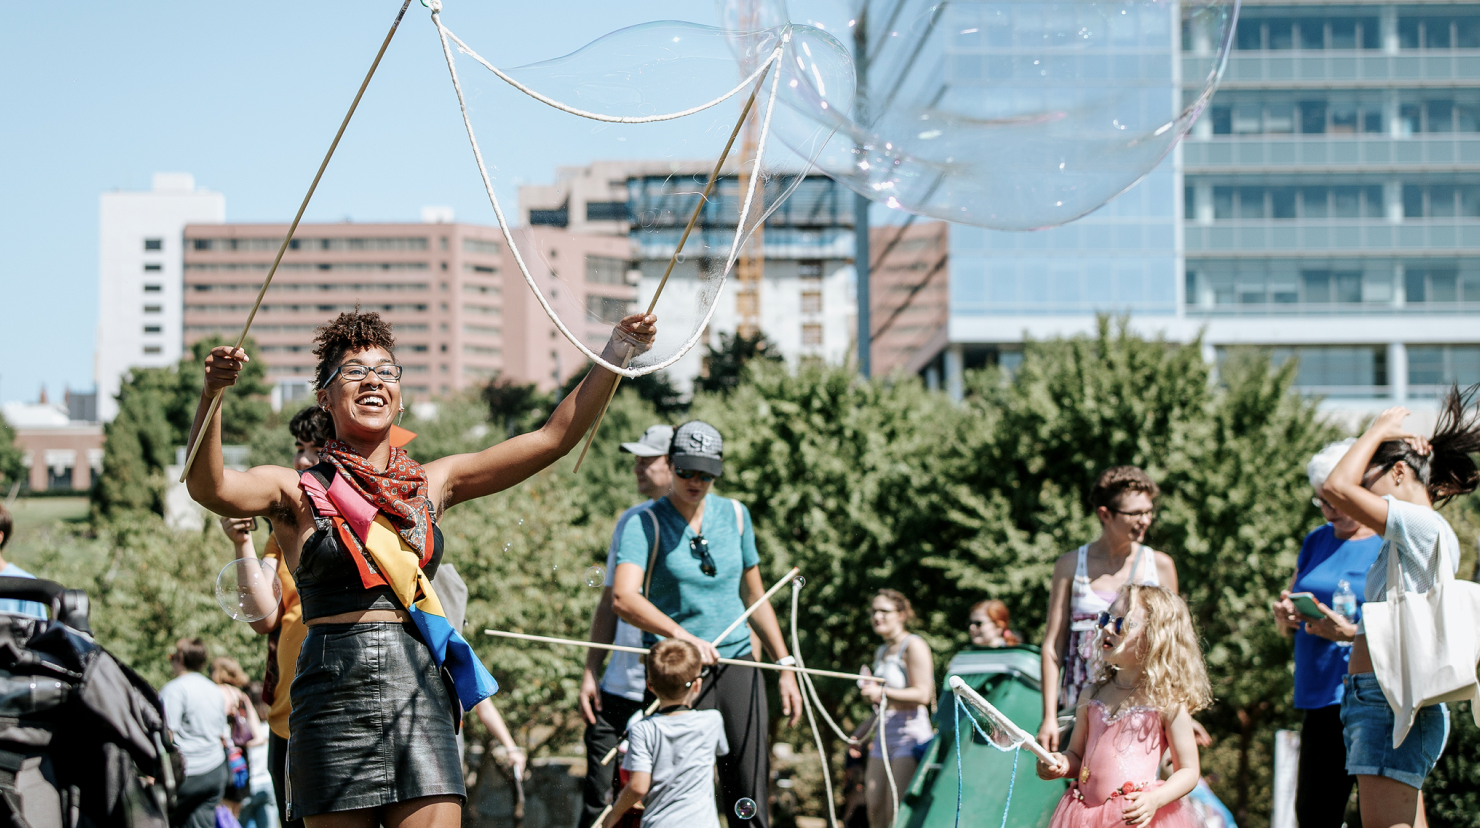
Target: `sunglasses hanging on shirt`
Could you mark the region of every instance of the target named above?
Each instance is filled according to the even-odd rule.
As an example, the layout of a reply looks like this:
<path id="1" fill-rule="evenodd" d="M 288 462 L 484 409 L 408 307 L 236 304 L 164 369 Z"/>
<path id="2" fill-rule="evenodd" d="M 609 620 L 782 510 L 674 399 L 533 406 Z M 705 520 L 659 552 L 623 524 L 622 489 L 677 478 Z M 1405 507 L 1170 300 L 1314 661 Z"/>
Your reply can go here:
<path id="1" fill-rule="evenodd" d="M 692 556 L 700 562 L 700 569 L 703 574 L 710 577 L 717 577 L 717 566 L 709 551 L 707 540 L 701 535 L 696 535 L 690 542 Z"/>

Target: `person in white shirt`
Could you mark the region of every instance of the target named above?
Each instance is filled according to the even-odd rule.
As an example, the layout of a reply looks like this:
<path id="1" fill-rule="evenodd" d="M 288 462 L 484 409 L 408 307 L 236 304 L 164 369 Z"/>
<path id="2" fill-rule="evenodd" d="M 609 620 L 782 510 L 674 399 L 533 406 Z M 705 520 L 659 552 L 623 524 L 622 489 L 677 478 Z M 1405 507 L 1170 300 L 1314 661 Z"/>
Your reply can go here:
<path id="1" fill-rule="evenodd" d="M 201 638 L 179 639 L 175 652 L 168 657 L 176 676 L 162 688 L 159 695 L 173 739 L 183 759 L 185 776 L 178 789 L 178 802 L 171 815 L 171 828 L 215 828 L 215 811 L 226 785 L 228 773 L 225 748 L 229 733 L 222 693 L 216 684 L 202 673 L 209 660 L 207 648 Z"/>
<path id="2" fill-rule="evenodd" d="M 1473 455 L 1480 451 L 1480 411 L 1475 404 L 1476 386 L 1461 394 L 1456 387 L 1444 397 L 1432 437 L 1426 439 L 1405 429 L 1406 407 L 1385 409 L 1332 470 L 1325 483 L 1325 497 L 1335 509 L 1383 536 L 1383 544 L 1366 576 L 1364 614 L 1387 600 L 1390 560 L 1395 556 L 1403 591 L 1422 594 L 1457 570 L 1460 552 L 1457 536 L 1437 509 L 1450 499 L 1476 491 L 1480 476 Z M 1369 643 L 1363 615 L 1352 647 L 1341 706 L 1347 773 L 1356 776 L 1363 828 L 1427 825 L 1420 790 L 1443 751 L 1449 731 L 1449 712 L 1443 703 L 1403 711 L 1411 726 L 1402 733 L 1391 700 L 1375 674 L 1373 654 L 1390 657 L 1403 640 L 1379 639 Z"/>
<path id="3" fill-rule="evenodd" d="M 45 619 L 49 617 L 44 605 L 34 601 L 11 599 L 0 599 L 0 613 L 25 615 Z M 0 503 L 0 551 L 3 551 L 13 535 L 13 520 L 8 510 Z M 36 577 L 10 562 L 0 555 L 0 577 L 14 577 L 32 579 Z"/>
<path id="4" fill-rule="evenodd" d="M 596 678 L 608 656 L 608 651 L 589 648 L 579 696 L 580 711 L 587 724 L 585 739 L 588 766 L 576 828 L 590 828 L 606 806 L 612 791 L 617 761 L 602 765 L 601 761 L 620 741 L 630 718 L 642 709 L 646 679 L 641 657 L 634 653 L 613 652 L 599 683 Z M 671 489 L 672 477 L 668 454 L 674 428 L 659 424 L 649 427 L 638 442 L 622 443 L 621 450 L 635 455 L 634 470 L 638 491 L 648 500 L 625 511 L 618 519 L 607 557 L 604 589 L 592 620 L 589 638 L 592 642 L 642 647 L 642 632 L 618 618 L 612 608 L 613 580 L 617 543 L 629 518 Z"/>

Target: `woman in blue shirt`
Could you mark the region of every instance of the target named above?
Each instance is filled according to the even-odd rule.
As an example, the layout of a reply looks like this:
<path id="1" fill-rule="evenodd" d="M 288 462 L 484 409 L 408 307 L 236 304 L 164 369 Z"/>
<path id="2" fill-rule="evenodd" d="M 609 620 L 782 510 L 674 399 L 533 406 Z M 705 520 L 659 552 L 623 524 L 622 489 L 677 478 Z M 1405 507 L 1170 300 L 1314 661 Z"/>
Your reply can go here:
<path id="1" fill-rule="evenodd" d="M 1356 778 L 1347 774 L 1340 707 L 1356 623 L 1331 610 L 1333 593 L 1341 580 L 1347 581 L 1360 608 L 1367 574 L 1384 542 L 1376 533 L 1332 507 L 1323 494 L 1326 478 L 1356 440 L 1349 439 L 1328 445 L 1309 462 L 1307 472 L 1316 496 L 1312 499 L 1328 522 L 1305 537 L 1291 584 L 1274 606 L 1275 621 L 1283 634 L 1294 634 L 1295 672 L 1294 706 L 1304 712 L 1295 811 L 1300 828 L 1339 828 L 1344 823 L 1347 804 Z M 1312 621 L 1299 613 L 1288 596 L 1299 592 L 1311 592 L 1326 618 Z"/>
<path id="2" fill-rule="evenodd" d="M 613 586 L 613 609 L 623 620 L 644 631 L 644 644 L 651 647 L 660 637 L 684 639 L 697 646 L 706 665 L 714 665 L 717 658 L 753 659 L 750 630 L 742 623 L 719 641 L 714 640 L 765 593 L 749 512 L 740 503 L 711 493 L 713 481 L 723 473 L 723 442 L 720 433 L 706 422 L 690 421 L 673 432 L 668 461 L 674 475 L 672 491 L 627 521 L 618 544 Z M 735 803 L 742 798 L 767 803 L 769 713 L 761 670 L 731 665 L 713 666 L 693 707 L 721 711 L 730 752 L 717 762 L 724 800 L 722 807 L 732 827 L 767 828 L 767 808 L 761 807 L 752 820 L 735 817 Z M 773 609 L 766 603 L 749 618 L 767 651 L 781 663 L 792 663 Z M 796 726 L 801 714 L 801 697 L 794 673 L 780 673 L 780 693 L 783 711 Z"/>

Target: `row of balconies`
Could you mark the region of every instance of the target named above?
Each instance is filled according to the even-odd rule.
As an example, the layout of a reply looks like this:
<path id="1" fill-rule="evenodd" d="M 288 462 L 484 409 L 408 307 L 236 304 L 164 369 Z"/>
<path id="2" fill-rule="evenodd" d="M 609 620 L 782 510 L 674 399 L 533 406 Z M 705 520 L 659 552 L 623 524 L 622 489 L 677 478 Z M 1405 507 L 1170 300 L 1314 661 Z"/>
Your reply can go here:
<path id="1" fill-rule="evenodd" d="M 1184 228 L 1184 247 L 1187 252 L 1217 252 L 1263 254 L 1274 252 L 1339 251 L 1350 253 L 1371 252 L 1401 252 L 1407 255 L 1424 255 L 1435 252 L 1452 256 L 1459 249 L 1480 247 L 1480 221 L 1448 219 L 1409 220 L 1402 224 L 1394 224 L 1384 219 L 1312 220 L 1295 219 L 1291 220 L 1224 220 L 1210 226 L 1188 222 Z"/>
<path id="2" fill-rule="evenodd" d="M 1480 50 L 1468 49 L 1431 52 L 1424 54 L 1393 54 L 1346 51 L 1309 52 L 1302 54 L 1259 52 L 1235 52 L 1229 55 L 1222 86 L 1234 88 L 1245 85 L 1258 87 L 1302 83 L 1361 86 L 1396 81 L 1433 81 L 1448 85 L 1453 82 L 1472 83 L 1480 74 Z M 1183 79 L 1188 82 L 1199 81 L 1207 66 L 1207 58 L 1184 58 Z"/>

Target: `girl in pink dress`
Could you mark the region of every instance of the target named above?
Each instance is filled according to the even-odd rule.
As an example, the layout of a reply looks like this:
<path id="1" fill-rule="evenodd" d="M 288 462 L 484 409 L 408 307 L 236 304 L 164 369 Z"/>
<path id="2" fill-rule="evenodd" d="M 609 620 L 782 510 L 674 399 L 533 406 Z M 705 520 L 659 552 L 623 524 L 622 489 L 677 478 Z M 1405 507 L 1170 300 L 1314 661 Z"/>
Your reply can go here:
<path id="1" fill-rule="evenodd" d="M 1038 762 L 1037 773 L 1043 780 L 1069 777 L 1073 780 L 1051 819 L 1050 828 L 1109 828 L 1127 825 L 1152 825 L 1156 828 L 1197 828 L 1198 821 L 1183 797 L 1195 788 L 1201 773 L 1191 714 L 1210 705 L 1211 692 L 1201 652 L 1186 605 L 1176 593 L 1158 586 L 1128 584 L 1121 588 L 1112 606 L 1097 619 L 1098 641 L 1094 679 L 1079 695 L 1071 744 L 1065 752 L 1053 754 L 1054 763 Z M 1170 750 L 1173 772 L 1164 782 L 1157 773 L 1164 751 Z"/>

